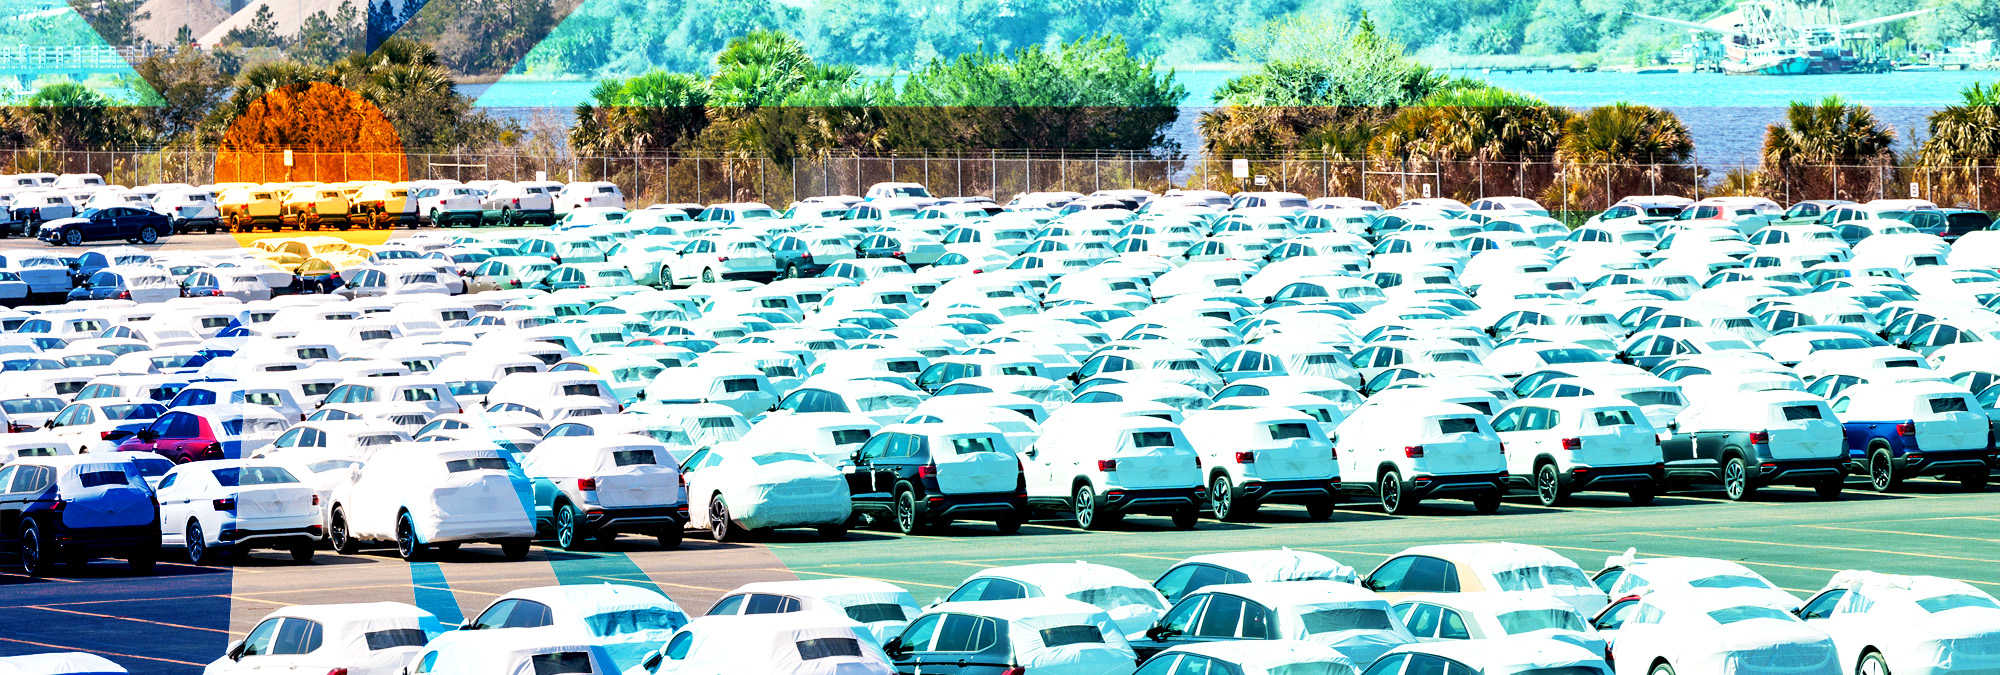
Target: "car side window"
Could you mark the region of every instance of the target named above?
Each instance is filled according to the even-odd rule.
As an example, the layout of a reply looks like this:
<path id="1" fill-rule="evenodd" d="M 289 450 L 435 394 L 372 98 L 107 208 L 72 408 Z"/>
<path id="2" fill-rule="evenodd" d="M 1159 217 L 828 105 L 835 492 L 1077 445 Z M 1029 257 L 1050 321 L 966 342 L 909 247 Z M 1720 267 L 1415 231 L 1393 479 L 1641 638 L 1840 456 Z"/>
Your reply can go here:
<path id="1" fill-rule="evenodd" d="M 1459 640 L 1470 639 L 1464 620 L 1458 612 L 1450 610 L 1441 610 L 1438 638 Z"/>
<path id="2" fill-rule="evenodd" d="M 473 630 L 479 630 L 499 628 L 504 626 L 515 605 L 521 602 L 513 599 L 507 599 L 498 602 L 480 614 L 473 624 L 466 628 Z"/>
<path id="3" fill-rule="evenodd" d="M 1627 600 L 1615 604 L 1601 615 L 1594 623 L 1594 627 L 1600 630 L 1617 630 L 1628 620 L 1639 605 L 1638 600 Z"/>
<path id="4" fill-rule="evenodd" d="M 1845 589 L 1834 589 L 1818 595 L 1806 604 L 1799 613 L 1799 618 L 1806 619 L 1826 618 L 1830 616 L 1849 591 Z"/>
<path id="5" fill-rule="evenodd" d="M 1415 603 L 1403 621 L 1406 627 L 1415 637 L 1422 638 L 1435 637 L 1438 628 L 1441 609 L 1437 606 L 1424 603 Z"/>
<path id="6" fill-rule="evenodd" d="M 709 615 L 735 615 L 739 613 L 746 596 L 741 594 L 729 596 L 723 599 L 711 608 L 707 613 Z"/>
<path id="7" fill-rule="evenodd" d="M 797 599 L 792 597 L 779 595 L 758 593 L 750 595 L 744 606 L 743 614 L 774 614 L 795 612 L 799 610 L 799 603 Z"/>
<path id="8" fill-rule="evenodd" d="M 684 659 L 692 646 L 693 634 L 684 632 L 674 637 L 665 648 L 664 652 L 665 658 L 676 660 Z"/>
<path id="9" fill-rule="evenodd" d="M 287 620 L 283 618 L 272 618 L 264 621 L 256 626 L 244 640 L 239 653 L 239 657 L 245 657 L 271 654 L 281 624 Z"/>
<path id="10" fill-rule="evenodd" d="M 1227 638 L 1235 637 L 1244 612 L 1245 604 L 1242 599 L 1224 594 L 1211 594 L 1206 606 L 1202 611 L 1200 621 L 1193 635 L 1198 637 Z"/>
<path id="11" fill-rule="evenodd" d="M 11 483 L 19 467 L 13 466 L 8 466 L 0 469 L 0 492 L 12 492 Z"/>
<path id="12" fill-rule="evenodd" d="M 1365 671 L 1364 675 L 1399 675 L 1410 658 L 1410 653 L 1399 653 L 1386 656 L 1378 660 Z"/>
<path id="13" fill-rule="evenodd" d="M 993 647 L 998 641 L 999 623 L 993 619 L 959 614 L 946 614 L 939 624 L 936 639 L 931 651 L 942 652 L 979 652 Z"/>
<path id="14" fill-rule="evenodd" d="M 324 635 L 323 626 L 317 622 L 296 618 L 288 618 L 281 627 L 272 646 L 272 654 L 298 655 L 311 653 L 321 646 Z"/>

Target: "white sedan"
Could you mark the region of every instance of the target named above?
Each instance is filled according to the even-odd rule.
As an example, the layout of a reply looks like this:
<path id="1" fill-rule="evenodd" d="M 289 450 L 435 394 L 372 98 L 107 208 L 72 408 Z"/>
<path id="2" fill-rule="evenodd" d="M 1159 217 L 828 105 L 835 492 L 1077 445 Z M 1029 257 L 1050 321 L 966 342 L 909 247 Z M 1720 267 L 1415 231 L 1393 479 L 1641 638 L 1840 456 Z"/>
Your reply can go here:
<path id="1" fill-rule="evenodd" d="M 698 451 L 688 457 L 682 468 L 686 481 L 690 527 L 707 528 L 718 542 L 740 538 L 745 532 L 785 527 L 815 527 L 827 539 L 845 538 L 853 506 L 844 474 L 806 453 L 784 450 L 781 446 L 747 442 L 729 442 Z"/>

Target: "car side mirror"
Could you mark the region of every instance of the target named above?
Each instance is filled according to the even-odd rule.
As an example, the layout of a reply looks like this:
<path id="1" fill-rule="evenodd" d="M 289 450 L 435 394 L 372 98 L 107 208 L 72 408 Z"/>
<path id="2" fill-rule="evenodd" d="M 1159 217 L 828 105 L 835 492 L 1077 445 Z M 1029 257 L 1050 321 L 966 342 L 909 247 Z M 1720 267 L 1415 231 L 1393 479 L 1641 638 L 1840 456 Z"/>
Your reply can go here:
<path id="1" fill-rule="evenodd" d="M 1036 459 L 1039 453 L 1036 448 L 1031 447 L 1022 454 L 1029 459 Z"/>
<path id="2" fill-rule="evenodd" d="M 1167 638 L 1181 634 L 1181 631 L 1160 625 L 1156 625 L 1149 628 L 1145 634 L 1148 639 L 1157 642 L 1163 641 Z"/>
<path id="3" fill-rule="evenodd" d="M 908 651 L 899 636 L 898 637 L 891 639 L 883 645 L 884 652 L 892 656 L 899 656 Z"/>
<path id="4" fill-rule="evenodd" d="M 140 431 L 135 434 L 136 438 L 141 441 L 148 442 L 155 441 L 160 437 L 158 432 L 151 429 L 146 429 Z"/>
<path id="5" fill-rule="evenodd" d="M 237 661 L 241 658 L 244 645 L 244 640 L 236 640 L 231 642 L 226 654 L 231 661 Z"/>
<path id="6" fill-rule="evenodd" d="M 1362 585 L 1372 591 L 1380 591 L 1384 590 L 1384 584 L 1371 578 L 1369 579 L 1364 579 Z"/>
<path id="7" fill-rule="evenodd" d="M 55 424 L 55 419 L 51 419 L 44 422 L 44 428 L 50 429 L 54 428 Z"/>

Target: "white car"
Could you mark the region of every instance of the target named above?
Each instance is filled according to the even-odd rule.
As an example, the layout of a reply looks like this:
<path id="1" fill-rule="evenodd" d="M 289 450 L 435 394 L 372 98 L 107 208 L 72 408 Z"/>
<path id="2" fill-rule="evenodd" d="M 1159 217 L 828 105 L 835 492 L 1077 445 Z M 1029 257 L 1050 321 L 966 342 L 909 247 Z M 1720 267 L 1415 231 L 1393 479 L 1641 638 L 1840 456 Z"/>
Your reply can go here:
<path id="1" fill-rule="evenodd" d="M 1343 582 L 1317 580 L 1213 585 L 1185 597 L 1142 635 L 1127 636 L 1139 653 L 1148 654 L 1178 645 L 1217 639 L 1280 639 L 1309 641 L 1331 647 L 1355 663 L 1371 663 L 1390 649 L 1417 641 L 1398 619 L 1389 603 L 1373 591 Z M 1263 621 L 1230 622 L 1225 616 L 1263 617 Z"/>
<path id="2" fill-rule="evenodd" d="M 485 541 L 499 544 L 506 559 L 517 560 L 525 557 L 536 534 L 532 512 L 532 493 L 528 479 L 512 466 L 506 452 L 490 444 L 471 442 L 402 443 L 379 451 L 354 474 L 352 481 L 334 488 L 328 535 L 337 551 L 346 556 L 356 553 L 365 545 L 390 543 L 404 559 L 422 558 L 429 550 L 455 551 L 462 542 Z"/>
<path id="3" fill-rule="evenodd" d="M 1186 595 L 1209 585 L 1308 580 L 1329 580 L 1357 584 L 1360 578 L 1353 568 L 1318 553 L 1283 548 L 1279 550 L 1229 552 L 1191 556 L 1174 565 L 1152 583 L 1169 602 L 1177 602 Z"/>
<path id="4" fill-rule="evenodd" d="M 157 418 L 166 412 L 166 406 L 159 402 L 146 399 L 128 398 L 93 398 L 76 402 L 65 407 L 46 423 L 49 433 L 80 452 L 95 450 L 108 452 L 122 439 L 131 435 L 134 426 L 146 420 Z"/>
<path id="5" fill-rule="evenodd" d="M 625 199 L 617 184 L 604 181 L 567 183 L 555 196 L 554 207 L 558 215 L 566 214 L 579 209 L 590 208 L 611 208 L 624 209 Z"/>
<path id="6" fill-rule="evenodd" d="M 1782 589 L 1747 567 L 1732 561 L 1697 557 L 1637 558 L 1635 548 L 1623 554 L 1607 558 L 1605 568 L 1593 576 L 1593 582 L 1612 597 L 1621 598 L 1647 592 L 1677 593 L 1687 589 L 1729 589 L 1745 597 L 1752 597 L 1790 611 L 1798 609 L 1801 603 L 1798 597 Z"/>
<path id="7" fill-rule="evenodd" d="M 403 675 L 433 636 L 443 629 L 434 614 L 401 602 L 365 603 L 283 606 L 267 615 L 241 640 L 233 641 L 225 655 L 206 666 L 202 675 L 253 675 L 272 672 L 274 668 L 286 672 L 338 672 L 344 669 L 350 675 Z M 298 639 L 310 635 L 313 639 Z"/>
<path id="8" fill-rule="evenodd" d="M 1539 675 L 1545 673 L 1561 673 L 1565 675 L 1607 675 L 1612 671 L 1601 656 L 1567 642 L 1535 638 L 1504 638 L 1506 639 L 1426 642 L 1400 647 L 1379 658 L 1363 675 L 1396 675 L 1400 673 L 1476 673 L 1480 675 Z"/>
<path id="9" fill-rule="evenodd" d="M 1394 515 L 1406 514 L 1422 500 L 1439 497 L 1467 499 L 1482 513 L 1497 512 L 1509 473 L 1501 441 L 1485 414 L 1467 405 L 1437 401 L 1398 399 L 1408 401 L 1394 405 L 1364 405 L 1341 423 L 1335 443 L 1339 458 L 1343 489 L 1369 493 L 1380 499 L 1384 511 Z"/>
<path id="10" fill-rule="evenodd" d="M 1198 453 L 1175 423 L 1151 417 L 1124 417 L 1105 419 L 1085 413 L 1050 418 L 1036 444 L 1021 454 L 1029 508 L 1071 512 L 1078 527 L 1104 530 L 1130 514 L 1169 515 L 1177 529 L 1189 529 L 1195 526 L 1206 498 Z M 1064 408 L 1067 412 L 1083 406 L 1072 405 Z"/>
<path id="11" fill-rule="evenodd" d="M 1637 504 L 1647 504 L 1666 487 L 1664 464 L 1658 433 L 1637 406 L 1621 398 L 1606 396 L 1583 396 L 1579 397 L 1523 399 L 1496 414 L 1491 423 L 1502 442 L 1512 486 L 1530 488 L 1543 506 L 1555 506 L 1577 491 L 1598 490 L 1625 492 Z"/>
<path id="12" fill-rule="evenodd" d="M 287 550 L 295 562 L 310 562 L 324 534 L 319 516 L 320 496 L 284 467 L 262 460 L 213 460 L 187 463 L 176 467 L 164 476 L 157 487 L 162 545 L 184 548 L 190 561 L 198 565 L 213 564 L 234 554 L 239 558 L 256 548 Z"/>
<path id="13" fill-rule="evenodd" d="M 828 611 L 841 613 L 864 625 L 879 645 L 902 633 L 912 619 L 923 611 L 908 591 L 887 582 L 869 579 L 845 578 L 827 578 L 790 581 L 758 582 L 743 585 L 717 601 L 704 616 L 783 613 L 798 611 Z"/>
<path id="14" fill-rule="evenodd" d="M 558 546 L 568 549 L 581 549 L 587 539 L 612 540 L 622 531 L 653 535 L 665 549 L 679 547 L 685 527 L 678 513 L 686 505 L 677 464 L 666 446 L 649 437 L 634 435 L 591 436 L 588 443 L 540 445 L 522 461 L 522 470 L 535 484 L 537 530 L 552 533 Z"/>
<path id="15" fill-rule="evenodd" d="M 660 648 L 675 632 L 689 623 L 689 617 L 674 601 L 654 590 L 626 584 L 576 584 L 517 589 L 501 596 L 457 630 L 439 636 L 429 644 L 432 649 L 446 652 L 465 639 L 577 644 L 589 644 L 603 649 L 619 671 L 636 665 L 650 653 Z"/>
<path id="16" fill-rule="evenodd" d="M 1257 408 L 1236 410 L 1210 410 L 1189 415 L 1180 427 L 1201 455 L 1208 472 L 1210 510 L 1218 520 L 1245 520 L 1264 504 L 1277 503 L 1302 504 L 1312 520 L 1328 519 L 1338 498 L 1340 478 L 1332 444 L 1312 417 L 1290 408 Z"/>
<path id="17" fill-rule="evenodd" d="M 790 527 L 813 527 L 828 539 L 845 539 L 853 506 L 844 475 L 811 455 L 787 449 L 782 445 L 738 441 L 699 450 L 687 458 L 681 470 L 687 485 L 689 526 L 708 530 L 717 542 L 734 540 L 753 530 Z"/>
<path id="18" fill-rule="evenodd" d="M 662 262 L 666 266 L 660 273 L 663 284 L 682 285 L 741 280 L 769 281 L 778 275 L 775 258 L 756 238 L 737 235 L 716 235 L 696 239 L 683 248 L 679 257 Z"/>
<path id="19" fill-rule="evenodd" d="M 1809 675 L 1844 675 L 1847 671 L 1830 636 L 1780 608 L 1726 589 L 1693 589 L 1678 593 L 1657 593 L 1623 601 L 1606 609 L 1593 625 L 1610 643 L 1615 675 L 1673 675 L 1679 673 L 1713 673 Z"/>
<path id="20" fill-rule="evenodd" d="M 460 222 L 477 226 L 481 219 L 481 201 L 478 192 L 471 187 L 438 185 L 413 188 L 417 206 L 417 214 L 436 227 L 447 227 Z"/>
<path id="21" fill-rule="evenodd" d="M 1973 672 L 2000 668 L 2000 603 L 1988 593 L 1962 581 L 1936 577 L 1893 575 L 1847 570 L 1837 575 L 1798 612 L 1808 625 L 1830 634 L 1843 664 L 1855 664 L 1853 672 L 1863 675 L 1892 673 L 1926 675 Z"/>
<path id="22" fill-rule="evenodd" d="M 862 625 L 838 614 L 823 612 L 792 612 L 776 614 L 705 616 L 688 624 L 673 636 L 663 648 L 646 657 L 640 665 L 624 671 L 625 675 L 706 675 L 724 673 L 754 673 L 774 675 L 896 675 L 887 655 Z"/>
<path id="23" fill-rule="evenodd" d="M 1420 594 L 1407 597 L 1395 605 L 1396 616 L 1419 641 L 1462 640 L 1485 640 L 1511 637 L 1551 639 L 1574 644 L 1596 654 L 1606 654 L 1606 642 L 1575 608 L 1554 597 L 1538 593 L 1501 591 L 1473 593 Z"/>
<path id="24" fill-rule="evenodd" d="M 940 603 L 947 603 L 1041 597 L 1064 598 L 1090 604 L 1106 614 L 1115 625 L 1120 635 L 1137 635 L 1154 625 L 1168 609 L 1163 596 L 1150 585 L 1125 569 L 1078 561 L 1071 563 L 1046 563 L 989 568 L 976 571 L 949 594 L 932 605 L 933 610 Z"/>

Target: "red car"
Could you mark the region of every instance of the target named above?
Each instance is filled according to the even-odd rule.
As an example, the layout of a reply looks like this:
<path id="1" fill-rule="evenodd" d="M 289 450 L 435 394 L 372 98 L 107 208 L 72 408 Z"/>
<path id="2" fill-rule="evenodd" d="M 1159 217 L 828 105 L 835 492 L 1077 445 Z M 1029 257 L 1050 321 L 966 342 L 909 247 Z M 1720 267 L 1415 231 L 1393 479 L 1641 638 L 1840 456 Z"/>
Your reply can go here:
<path id="1" fill-rule="evenodd" d="M 213 420 L 187 412 L 169 411 L 117 447 L 118 451 L 155 452 L 177 463 L 211 459 L 225 459 L 223 444 L 213 426 Z"/>

